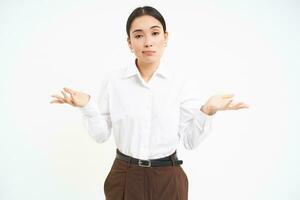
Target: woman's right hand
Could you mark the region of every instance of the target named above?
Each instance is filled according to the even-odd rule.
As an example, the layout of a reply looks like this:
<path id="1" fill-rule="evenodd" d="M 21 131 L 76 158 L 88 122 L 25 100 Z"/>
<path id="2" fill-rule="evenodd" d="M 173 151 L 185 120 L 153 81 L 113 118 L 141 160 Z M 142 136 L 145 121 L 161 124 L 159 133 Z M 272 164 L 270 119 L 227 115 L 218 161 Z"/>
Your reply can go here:
<path id="1" fill-rule="evenodd" d="M 75 107 L 84 107 L 89 101 L 90 97 L 91 96 L 82 92 L 73 90 L 68 88 L 62 88 L 65 90 L 60 92 L 63 94 L 63 97 L 62 97 L 58 95 L 51 95 L 51 97 L 57 98 L 53 100 L 49 103 L 57 103 L 61 104 L 66 103 L 71 105 Z M 68 93 L 69 95 L 66 94 Z"/>

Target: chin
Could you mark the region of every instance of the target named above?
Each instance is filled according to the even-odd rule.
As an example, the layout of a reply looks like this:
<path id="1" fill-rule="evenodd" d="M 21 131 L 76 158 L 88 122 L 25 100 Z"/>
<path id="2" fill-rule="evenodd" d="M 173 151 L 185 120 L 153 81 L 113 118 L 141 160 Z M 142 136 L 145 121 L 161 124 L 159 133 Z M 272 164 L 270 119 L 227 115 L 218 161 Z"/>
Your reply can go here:
<path id="1" fill-rule="evenodd" d="M 154 63 L 159 61 L 160 59 L 160 57 L 145 57 L 147 58 L 144 57 L 140 58 L 137 59 L 144 63 Z"/>

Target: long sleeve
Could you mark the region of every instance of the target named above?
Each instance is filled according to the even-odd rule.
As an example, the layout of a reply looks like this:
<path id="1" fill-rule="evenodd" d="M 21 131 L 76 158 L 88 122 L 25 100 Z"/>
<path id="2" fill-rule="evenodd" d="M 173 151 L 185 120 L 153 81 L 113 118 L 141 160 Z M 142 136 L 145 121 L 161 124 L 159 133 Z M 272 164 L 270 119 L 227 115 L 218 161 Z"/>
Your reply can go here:
<path id="1" fill-rule="evenodd" d="M 200 110 L 201 106 L 201 101 L 198 95 L 201 91 L 197 91 L 196 87 L 196 83 L 191 81 L 186 81 L 183 87 L 181 92 L 182 96 L 180 103 L 180 113 L 179 132 L 180 140 L 183 144 L 186 149 L 191 150 L 195 149 L 207 135 L 211 132 L 213 115 L 208 115 Z"/>
<path id="2" fill-rule="evenodd" d="M 105 82 L 104 86 L 100 90 L 98 98 L 98 102 L 96 100 L 93 96 L 91 96 L 89 102 L 83 107 L 78 109 L 81 111 L 83 119 L 85 126 L 87 129 L 89 134 L 96 142 L 101 143 L 102 143 L 108 140 L 111 134 L 111 130 L 112 126 L 110 117 L 109 106 L 109 101 L 108 82 Z"/>

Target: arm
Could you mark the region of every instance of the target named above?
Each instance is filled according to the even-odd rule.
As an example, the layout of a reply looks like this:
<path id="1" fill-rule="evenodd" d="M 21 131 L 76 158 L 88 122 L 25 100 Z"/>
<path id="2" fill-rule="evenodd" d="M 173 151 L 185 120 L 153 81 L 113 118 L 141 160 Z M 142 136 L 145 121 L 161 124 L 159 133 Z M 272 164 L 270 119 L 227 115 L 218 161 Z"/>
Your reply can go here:
<path id="1" fill-rule="evenodd" d="M 209 115 L 203 111 L 206 111 L 204 107 L 202 107 L 200 99 L 197 95 L 197 90 L 195 86 L 196 82 L 187 81 L 184 85 L 181 92 L 180 109 L 180 114 L 179 133 L 180 139 L 186 149 L 191 150 L 195 149 L 207 135 L 211 132 L 212 126 L 212 120 L 214 116 L 210 113 L 208 113 L 212 115 Z"/>
<path id="2" fill-rule="evenodd" d="M 79 110 L 81 111 L 83 119 L 85 126 L 87 129 L 89 134 L 96 142 L 101 143 L 102 143 L 108 140 L 111 134 L 111 130 L 112 126 L 110 116 L 109 107 L 109 103 L 108 80 L 102 88 L 101 88 L 98 99 L 98 104 L 99 106 L 97 108 L 97 104 L 96 99 L 95 99 L 91 96 L 89 101 L 84 107 L 80 107 Z"/>

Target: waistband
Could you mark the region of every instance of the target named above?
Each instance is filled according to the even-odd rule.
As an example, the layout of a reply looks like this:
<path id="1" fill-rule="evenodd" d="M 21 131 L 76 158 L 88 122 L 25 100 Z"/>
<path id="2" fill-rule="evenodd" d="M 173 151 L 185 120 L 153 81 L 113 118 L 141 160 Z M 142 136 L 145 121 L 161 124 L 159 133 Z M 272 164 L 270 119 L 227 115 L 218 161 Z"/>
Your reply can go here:
<path id="1" fill-rule="evenodd" d="M 182 160 L 178 160 L 177 153 L 176 151 L 172 154 L 168 156 L 162 158 L 145 160 L 135 158 L 124 154 L 117 149 L 116 152 L 116 158 L 127 162 L 130 163 L 135 164 L 141 167 L 150 167 L 169 166 L 174 166 L 183 164 L 183 162 Z"/>

